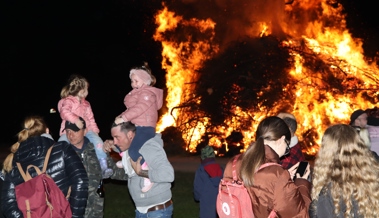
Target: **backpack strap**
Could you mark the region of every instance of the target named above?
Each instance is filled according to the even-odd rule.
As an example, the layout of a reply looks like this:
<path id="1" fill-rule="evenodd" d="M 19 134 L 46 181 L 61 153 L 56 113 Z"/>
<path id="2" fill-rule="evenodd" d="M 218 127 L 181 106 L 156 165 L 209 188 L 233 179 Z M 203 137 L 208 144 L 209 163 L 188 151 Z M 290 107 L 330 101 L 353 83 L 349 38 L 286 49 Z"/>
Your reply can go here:
<path id="1" fill-rule="evenodd" d="M 256 172 L 257 172 L 262 169 L 266 167 L 274 165 L 281 166 L 280 164 L 272 162 L 267 162 L 269 163 L 265 163 L 260 166 Z"/>
<path id="2" fill-rule="evenodd" d="M 16 162 L 18 169 L 20 173 L 24 180 L 25 181 L 27 181 L 31 179 L 31 177 L 29 173 L 28 172 L 28 176 L 26 175 L 22 168 L 21 164 L 18 162 Z"/>
<path id="3" fill-rule="evenodd" d="M 28 165 L 26 169 L 26 174 L 22 167 L 20 163 L 18 162 L 16 162 L 16 164 L 20 173 L 24 180 L 24 181 L 28 181 L 32 178 L 29 172 L 29 169 L 33 167 L 37 173 L 39 175 L 46 172 L 48 162 L 53 146 L 51 146 L 47 151 L 45 158 L 43 167 L 42 172 L 37 166 L 33 165 Z"/>
<path id="4" fill-rule="evenodd" d="M 44 163 L 42 171 L 42 173 L 45 173 L 47 169 L 48 162 L 51 154 L 52 149 L 54 145 L 54 143 L 48 150 L 46 154 Z"/>
<path id="5" fill-rule="evenodd" d="M 54 144 L 53 144 L 48 150 L 46 154 L 44 163 L 42 173 L 46 173 L 48 163 Z M 71 186 L 69 186 L 68 189 L 66 197 L 67 201 L 69 199 L 71 192 Z"/>
<path id="6" fill-rule="evenodd" d="M 237 181 L 238 179 L 237 175 L 236 168 L 237 161 L 240 155 L 241 154 L 239 154 L 235 156 L 233 160 L 232 167 L 232 169 L 233 181 Z"/>

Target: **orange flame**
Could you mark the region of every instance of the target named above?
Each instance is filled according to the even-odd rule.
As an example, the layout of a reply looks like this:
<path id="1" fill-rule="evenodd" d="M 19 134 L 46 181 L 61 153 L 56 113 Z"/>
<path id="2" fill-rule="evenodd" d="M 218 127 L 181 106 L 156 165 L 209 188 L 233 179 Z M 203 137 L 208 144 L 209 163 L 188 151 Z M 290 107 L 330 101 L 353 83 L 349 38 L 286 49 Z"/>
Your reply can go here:
<path id="1" fill-rule="evenodd" d="M 162 116 L 157 126 L 157 132 L 163 131 L 165 127 L 178 125 L 178 120 L 174 120 L 180 115 L 179 110 L 174 109 L 187 98 L 191 98 L 191 94 L 194 88 L 193 82 L 197 80 L 196 70 L 200 69 L 203 62 L 212 57 L 212 53 L 218 52 L 218 45 L 212 45 L 212 41 L 214 37 L 214 30 L 215 23 L 209 19 L 205 20 L 192 19 L 190 20 L 185 20 L 180 16 L 176 16 L 175 13 L 168 11 L 166 6 L 156 17 L 156 22 L 158 26 L 157 30 L 154 36 L 155 40 L 161 41 L 163 48 L 162 54 L 163 58 L 162 62 L 162 66 L 167 72 L 166 76 L 167 84 L 167 107 L 170 111 Z M 189 34 L 183 41 L 177 41 L 167 38 L 164 33 L 175 30 L 179 26 L 186 28 L 196 28 L 200 34 L 205 34 L 209 37 L 201 41 L 196 41 L 193 36 Z M 199 123 L 194 126 L 187 127 L 196 129 L 187 140 L 199 140 L 204 132 L 204 127 Z"/>
<path id="2" fill-rule="evenodd" d="M 376 106 L 369 101 L 363 95 L 378 99 L 379 94 L 377 85 L 379 80 L 378 73 L 378 66 L 374 63 L 368 63 L 363 54 L 362 43 L 361 39 L 354 39 L 346 28 L 345 17 L 342 13 L 342 5 L 332 7 L 324 1 L 320 0 L 313 1 L 295 1 L 290 5 L 283 7 L 278 7 L 279 15 L 253 22 L 258 24 L 243 30 L 248 37 L 261 37 L 273 34 L 286 35 L 287 39 L 282 41 L 282 46 L 288 49 L 291 58 L 292 68 L 288 73 L 293 83 L 287 85 L 282 91 L 286 92 L 292 90 L 295 95 L 291 113 L 295 115 L 299 124 L 297 134 L 300 140 L 308 141 L 305 152 L 311 156 L 317 152 L 323 131 L 332 123 L 348 123 L 349 117 L 353 110 L 360 108 L 364 109 Z M 256 127 L 261 120 L 268 115 L 274 115 L 278 113 L 284 102 L 279 99 L 276 105 L 272 108 L 259 107 L 259 111 L 243 111 L 239 106 L 230 106 L 233 116 L 224 121 L 225 126 L 214 129 L 206 129 L 207 124 L 212 121 L 203 116 L 201 111 L 189 111 L 186 105 L 190 100 L 200 105 L 201 97 L 193 95 L 199 76 L 197 70 L 202 68 L 204 62 L 216 56 L 220 51 L 220 45 L 215 42 L 215 26 L 219 25 L 210 19 L 184 18 L 169 10 L 164 4 L 162 9 L 156 15 L 157 28 L 153 39 L 162 43 L 162 66 L 166 71 L 167 98 L 166 99 L 168 111 L 161 118 L 157 126 L 159 133 L 169 126 L 175 126 L 187 130 L 183 132 L 183 138 L 186 142 L 188 151 L 193 152 L 207 130 L 218 133 L 209 139 L 209 144 L 220 148 L 225 143 L 224 139 L 234 131 L 240 131 L 244 138 L 240 150 L 244 151 L 254 136 Z M 349 88 L 343 92 L 327 88 L 322 69 L 317 71 L 304 64 L 309 56 L 317 57 L 329 66 L 328 72 L 332 72 L 334 76 L 340 79 L 344 86 Z M 299 19 L 294 20 L 292 14 L 298 10 Z M 310 19 L 307 13 L 311 10 L 316 18 Z M 236 86 L 232 88 L 237 94 L 240 88 Z M 243 120 L 251 120 L 251 123 L 243 123 Z M 208 88 L 208 93 L 212 93 L 212 89 Z M 260 97 L 265 90 L 261 90 Z M 329 25 L 334 22 L 334 26 Z"/>

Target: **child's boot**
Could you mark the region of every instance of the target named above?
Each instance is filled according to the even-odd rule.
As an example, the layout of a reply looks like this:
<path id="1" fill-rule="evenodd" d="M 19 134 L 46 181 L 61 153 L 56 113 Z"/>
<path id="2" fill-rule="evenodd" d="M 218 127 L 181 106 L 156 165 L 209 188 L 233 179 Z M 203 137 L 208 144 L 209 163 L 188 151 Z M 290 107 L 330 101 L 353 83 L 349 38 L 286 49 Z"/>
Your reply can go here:
<path id="1" fill-rule="evenodd" d="M 122 161 L 123 160 L 120 160 L 116 162 L 116 166 L 119 168 L 123 168 Z M 120 152 L 119 154 L 121 158 L 122 158 L 125 152 Z"/>
<path id="2" fill-rule="evenodd" d="M 107 161 L 107 159 L 106 158 L 103 158 L 99 159 L 99 160 L 102 172 L 102 175 L 103 179 L 106 179 L 109 178 L 111 175 L 112 177 L 113 171 L 111 168 L 108 168 Z"/>
<path id="3" fill-rule="evenodd" d="M 144 186 L 141 190 L 142 192 L 146 192 L 150 190 L 153 185 L 153 182 L 149 181 L 151 180 L 147 178 L 144 178 Z M 141 166 L 142 170 L 147 170 L 149 169 L 147 165 L 146 160 Z"/>
<path id="4" fill-rule="evenodd" d="M 119 168 L 123 168 L 122 161 L 121 160 L 116 162 L 116 166 Z"/>

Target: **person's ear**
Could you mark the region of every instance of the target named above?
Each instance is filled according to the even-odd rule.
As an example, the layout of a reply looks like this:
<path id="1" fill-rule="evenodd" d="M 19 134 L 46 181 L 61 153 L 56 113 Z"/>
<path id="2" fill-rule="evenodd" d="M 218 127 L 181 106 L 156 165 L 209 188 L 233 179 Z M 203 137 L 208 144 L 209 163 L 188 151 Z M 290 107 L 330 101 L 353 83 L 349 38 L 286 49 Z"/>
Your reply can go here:
<path id="1" fill-rule="evenodd" d="M 280 138 L 282 140 L 280 141 L 284 141 L 282 142 L 286 144 L 286 142 L 285 135 L 284 135 Z"/>
<path id="2" fill-rule="evenodd" d="M 132 130 L 131 132 L 130 130 L 127 134 L 127 138 L 130 140 L 132 140 L 133 136 Z"/>

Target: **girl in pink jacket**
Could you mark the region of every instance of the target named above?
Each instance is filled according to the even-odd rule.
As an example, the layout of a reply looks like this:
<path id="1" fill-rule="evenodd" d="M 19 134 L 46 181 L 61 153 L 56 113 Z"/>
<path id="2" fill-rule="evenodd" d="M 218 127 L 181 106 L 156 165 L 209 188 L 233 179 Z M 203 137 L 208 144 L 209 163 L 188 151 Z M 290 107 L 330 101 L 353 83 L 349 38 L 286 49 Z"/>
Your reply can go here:
<path id="1" fill-rule="evenodd" d="M 151 70 L 145 61 L 144 66 L 131 69 L 130 73 L 131 85 L 133 89 L 124 97 L 124 103 L 127 109 L 125 111 L 115 118 L 115 124 L 119 124 L 123 122 L 130 121 L 136 125 L 136 133 L 128 150 L 128 154 L 135 163 L 139 157 L 143 156 L 138 152 L 144 143 L 155 136 L 156 126 L 158 119 L 158 110 L 163 106 L 163 90 L 158 88 L 153 87 L 156 81 L 155 75 L 152 75 Z M 151 187 L 153 185 L 149 179 L 145 177 L 144 183 L 144 187 L 142 187 L 142 192 L 147 192 Z M 140 162 L 143 170 L 147 170 L 148 166 L 143 157 Z"/>
<path id="2" fill-rule="evenodd" d="M 97 157 L 98 157 L 102 171 L 103 178 L 109 178 L 113 174 L 113 170 L 107 167 L 106 154 L 103 150 L 103 140 L 99 136 L 99 129 L 95 121 L 94 115 L 90 104 L 85 98 L 87 97 L 89 84 L 87 80 L 83 77 L 78 75 L 72 75 L 68 81 L 68 82 L 62 89 L 60 94 L 62 99 L 58 103 L 58 110 L 62 119 L 60 131 L 60 137 L 58 141 L 65 141 L 69 142 L 66 135 L 65 129 L 65 125 L 66 121 L 73 123 L 79 128 L 78 130 L 83 128 L 83 122 L 80 121 L 79 117 L 83 118 L 86 124 L 86 136 L 89 140 L 94 145 Z"/>

